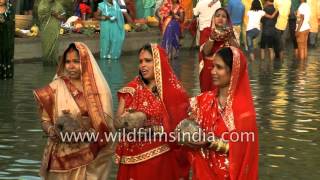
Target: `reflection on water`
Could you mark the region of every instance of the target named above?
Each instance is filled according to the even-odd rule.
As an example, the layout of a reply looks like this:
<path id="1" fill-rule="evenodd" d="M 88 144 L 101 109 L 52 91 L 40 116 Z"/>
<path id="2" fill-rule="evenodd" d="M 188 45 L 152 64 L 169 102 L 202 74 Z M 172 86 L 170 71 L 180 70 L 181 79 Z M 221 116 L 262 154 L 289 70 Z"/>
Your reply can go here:
<path id="1" fill-rule="evenodd" d="M 320 177 L 319 145 L 320 137 L 319 133 L 320 123 L 320 61 L 319 57 L 320 53 L 313 50 L 310 54 L 309 61 L 299 62 L 290 58 L 283 61 L 257 61 L 249 63 L 249 73 L 255 102 L 260 135 L 260 179 L 284 179 L 288 178 L 303 179 L 316 179 Z M 37 111 L 32 94 L 32 89 L 46 85 L 53 77 L 56 68 L 50 67 L 44 67 L 39 63 L 29 64 L 16 64 L 15 79 L 7 81 L 0 81 L 0 179 L 40 179 L 37 175 L 40 164 L 40 160 L 44 145 L 46 141 L 41 130 Z M 121 61 L 98 61 L 100 66 L 108 81 L 113 94 L 114 106 L 117 107 L 116 91 L 138 74 L 138 61 L 136 55 L 122 57 Z M 197 55 L 193 52 L 182 51 L 179 59 L 172 62 L 173 68 L 191 96 L 199 93 Z M 116 169 L 115 167 L 111 179 L 115 179 Z"/>

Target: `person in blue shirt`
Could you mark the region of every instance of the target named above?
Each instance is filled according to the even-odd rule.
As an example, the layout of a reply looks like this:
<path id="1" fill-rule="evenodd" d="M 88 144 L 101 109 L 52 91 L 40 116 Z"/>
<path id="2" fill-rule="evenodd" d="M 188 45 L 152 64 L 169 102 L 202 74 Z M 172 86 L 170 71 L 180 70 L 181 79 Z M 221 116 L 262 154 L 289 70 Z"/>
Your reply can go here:
<path id="1" fill-rule="evenodd" d="M 240 44 L 240 40 L 241 28 L 242 23 L 244 14 L 244 10 L 245 10 L 244 6 L 241 1 L 242 0 L 229 0 L 228 2 L 227 9 L 230 15 L 232 21 L 233 27 L 234 32 L 237 40 L 238 44 Z"/>

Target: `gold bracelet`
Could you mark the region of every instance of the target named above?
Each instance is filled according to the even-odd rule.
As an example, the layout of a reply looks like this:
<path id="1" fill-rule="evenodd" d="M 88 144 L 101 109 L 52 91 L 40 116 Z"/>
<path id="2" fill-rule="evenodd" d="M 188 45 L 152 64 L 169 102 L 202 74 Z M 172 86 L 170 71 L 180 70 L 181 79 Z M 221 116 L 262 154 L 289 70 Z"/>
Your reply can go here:
<path id="1" fill-rule="evenodd" d="M 220 151 L 223 145 L 223 141 L 220 139 L 219 138 L 218 143 L 216 150 L 218 153 Z"/>
<path id="2" fill-rule="evenodd" d="M 216 141 L 212 141 L 211 143 L 210 141 L 210 144 L 208 148 L 211 149 L 218 144 L 217 143 Z"/>
<path id="3" fill-rule="evenodd" d="M 224 153 L 226 149 L 226 143 L 224 142 L 223 141 L 220 149 L 221 150 L 219 151 Z"/>
<path id="4" fill-rule="evenodd" d="M 220 148 L 220 152 L 222 152 L 226 154 L 228 153 L 229 149 L 229 143 L 224 141 L 222 141 L 222 144 Z"/>
<path id="5" fill-rule="evenodd" d="M 226 142 L 225 147 L 225 151 L 224 151 L 226 155 L 229 151 L 229 144 L 230 143 Z"/>

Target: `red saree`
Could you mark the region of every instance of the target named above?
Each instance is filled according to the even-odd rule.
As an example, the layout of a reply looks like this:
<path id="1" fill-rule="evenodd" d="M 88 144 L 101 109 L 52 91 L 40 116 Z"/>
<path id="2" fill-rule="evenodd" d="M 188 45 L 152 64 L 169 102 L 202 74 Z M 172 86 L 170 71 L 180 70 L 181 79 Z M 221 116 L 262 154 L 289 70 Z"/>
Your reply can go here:
<path id="1" fill-rule="evenodd" d="M 157 90 L 156 94 L 150 91 L 139 77 L 136 78 L 118 92 L 118 97 L 125 99 L 125 109 L 134 109 L 143 112 L 147 115 L 147 120 L 144 125 L 145 127 L 162 126 L 167 133 L 172 132 L 175 127 L 183 118 L 187 117 L 187 110 L 189 106 L 187 95 L 180 83 L 177 79 L 168 63 L 166 54 L 163 49 L 156 45 L 152 45 L 156 86 Z M 135 179 L 140 180 L 147 180 L 151 179 L 166 180 L 188 179 L 189 165 L 186 156 L 182 150 L 173 143 L 166 142 L 158 137 L 157 141 L 136 141 L 134 142 L 122 141 L 118 144 L 116 152 L 116 161 L 119 165 L 117 180 Z"/>
<path id="2" fill-rule="evenodd" d="M 212 61 L 214 53 L 219 49 L 230 45 L 230 39 L 235 38 L 234 35 L 226 38 L 224 39 L 219 39 L 215 40 L 213 47 L 211 51 L 212 52 L 210 56 L 205 57 L 205 56 L 202 51 L 203 51 L 203 47 L 206 42 L 208 41 L 213 29 L 215 28 L 214 15 L 212 18 L 211 26 L 212 27 L 203 29 L 200 33 L 200 38 L 199 45 L 200 43 L 199 62 L 199 74 L 200 86 L 201 92 L 209 91 L 214 89 L 214 87 L 212 83 L 211 72 Z M 216 12 L 222 9 L 226 12 L 227 16 L 227 27 L 231 28 L 232 30 L 232 24 L 231 19 L 227 11 L 223 8 L 220 8 L 216 10 Z"/>
<path id="3" fill-rule="evenodd" d="M 239 49 L 232 47 L 233 55 L 233 67 L 231 77 L 231 81 L 228 92 L 227 104 L 224 110 L 218 106 L 217 90 L 203 93 L 198 96 L 191 99 L 191 103 L 192 111 L 195 116 L 197 121 L 205 132 L 213 132 L 215 136 L 229 140 L 229 154 L 222 154 L 215 151 L 204 148 L 190 152 L 190 161 L 193 168 L 193 179 L 198 180 L 206 179 L 207 180 L 225 179 L 236 180 L 254 180 L 258 179 L 258 134 L 256 124 L 256 116 L 253 103 L 247 70 L 247 65 L 245 57 Z M 248 132 L 253 133 L 253 136 L 243 139 L 243 141 L 236 141 L 235 134 L 240 135 L 244 132 Z"/>

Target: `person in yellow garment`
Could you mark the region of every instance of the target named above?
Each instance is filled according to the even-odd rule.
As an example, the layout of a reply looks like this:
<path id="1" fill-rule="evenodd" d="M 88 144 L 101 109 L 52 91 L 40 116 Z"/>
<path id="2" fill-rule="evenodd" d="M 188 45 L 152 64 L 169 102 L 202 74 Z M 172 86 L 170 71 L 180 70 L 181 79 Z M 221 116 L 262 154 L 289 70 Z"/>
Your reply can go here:
<path id="1" fill-rule="evenodd" d="M 318 14 L 320 13 L 318 9 L 318 4 L 320 4 L 319 0 L 307 0 L 307 2 L 311 9 L 311 13 L 310 22 L 309 22 L 311 27 L 310 29 L 309 40 L 309 44 L 311 48 L 315 48 L 316 44 L 316 40 L 319 28 L 318 19 Z"/>
<path id="2" fill-rule="evenodd" d="M 277 11 L 279 11 L 279 13 L 275 27 L 276 27 L 277 32 L 276 39 L 279 40 L 277 48 L 275 50 L 275 57 L 278 58 L 282 59 L 283 57 L 283 46 L 284 42 L 283 37 L 283 33 L 286 29 L 288 24 L 288 22 L 291 6 L 291 0 L 274 0 L 274 6 Z"/>

